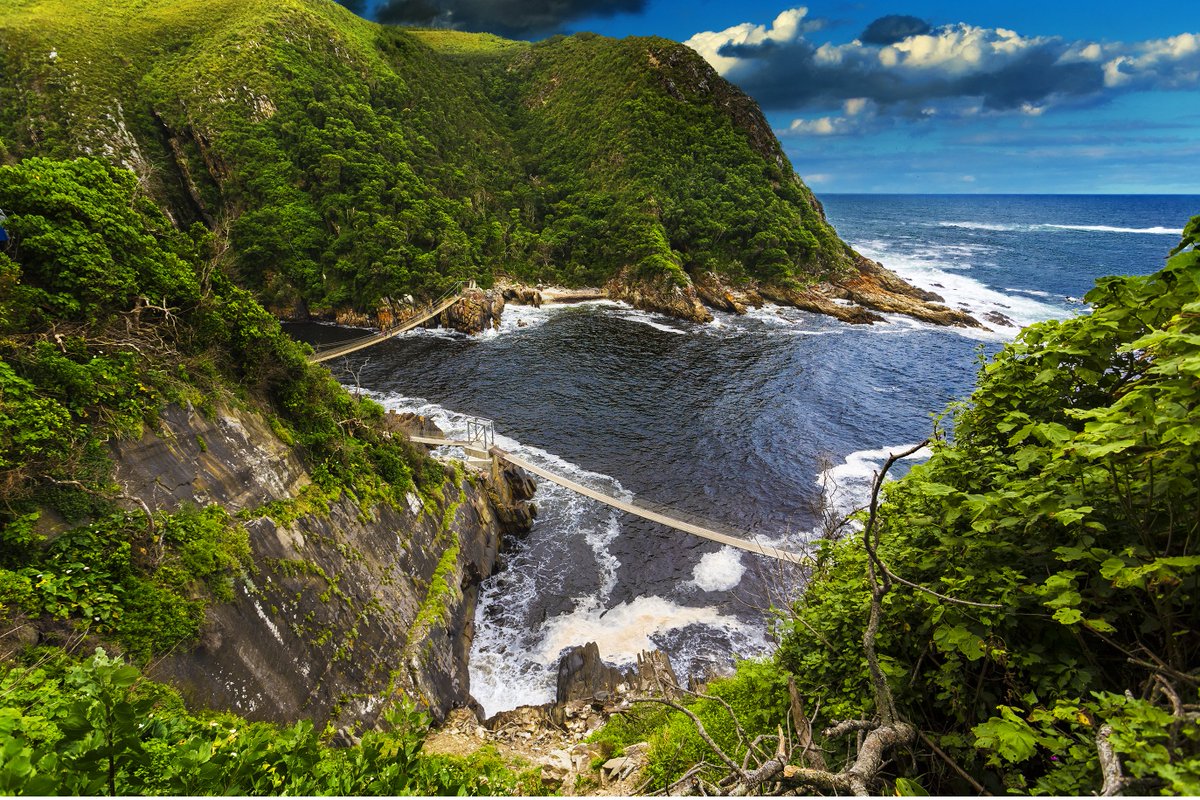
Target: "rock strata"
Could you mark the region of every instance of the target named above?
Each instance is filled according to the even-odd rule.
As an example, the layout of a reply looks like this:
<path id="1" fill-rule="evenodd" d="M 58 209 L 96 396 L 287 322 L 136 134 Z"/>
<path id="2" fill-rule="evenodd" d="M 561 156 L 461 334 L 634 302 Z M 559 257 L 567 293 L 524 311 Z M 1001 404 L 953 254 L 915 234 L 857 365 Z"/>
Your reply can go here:
<path id="1" fill-rule="evenodd" d="M 204 707 L 234 711 L 250 718 L 288 722 L 307 717 L 317 725 L 371 726 L 396 691 L 416 699 L 438 719 L 453 707 L 472 706 L 467 666 L 479 583 L 494 571 L 505 536 L 521 532 L 514 512 L 499 509 L 492 496 L 507 497 L 518 508 L 530 491 L 526 481 L 498 487 L 487 474 L 470 480 L 462 469 L 447 469 L 444 484 L 422 494 L 412 491 L 403 504 L 363 504 L 347 492 L 331 498 L 306 489 L 312 482 L 304 464 L 259 415 L 245 409 L 221 408 L 211 419 L 186 408 L 170 407 L 163 412 L 160 428 L 133 442 L 120 440 L 112 445 L 115 477 L 127 493 L 157 510 L 218 502 L 232 514 L 243 514 L 256 569 L 236 579 L 234 601 L 210 606 L 198 643 L 156 662 L 149 674 L 175 684 L 189 701 Z"/>

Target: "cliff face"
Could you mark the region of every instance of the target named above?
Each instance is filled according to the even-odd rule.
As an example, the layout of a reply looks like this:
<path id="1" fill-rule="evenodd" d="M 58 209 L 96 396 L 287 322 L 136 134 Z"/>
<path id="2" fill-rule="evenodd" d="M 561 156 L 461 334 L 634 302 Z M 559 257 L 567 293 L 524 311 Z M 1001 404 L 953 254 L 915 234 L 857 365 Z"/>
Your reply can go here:
<path id="1" fill-rule="evenodd" d="M 175 406 L 163 414 L 161 428 L 138 441 L 113 444 L 115 476 L 128 493 L 161 508 L 217 503 L 246 520 L 256 570 L 238 579 L 233 602 L 211 606 L 199 642 L 189 651 L 174 652 L 154 665 L 151 675 L 177 685 L 190 701 L 213 708 L 233 710 L 253 719 L 288 721 L 309 717 L 316 724 L 373 723 L 388 698 L 400 691 L 418 700 L 440 718 L 451 708 L 472 705 L 467 668 L 478 583 L 493 572 L 504 535 L 519 532 L 529 516 L 514 512 L 511 487 L 486 476 L 449 469 L 443 486 L 423 497 L 411 492 L 404 507 L 365 503 L 345 493 L 332 501 L 317 494 L 302 463 L 256 413 L 224 407 L 211 419 Z"/>

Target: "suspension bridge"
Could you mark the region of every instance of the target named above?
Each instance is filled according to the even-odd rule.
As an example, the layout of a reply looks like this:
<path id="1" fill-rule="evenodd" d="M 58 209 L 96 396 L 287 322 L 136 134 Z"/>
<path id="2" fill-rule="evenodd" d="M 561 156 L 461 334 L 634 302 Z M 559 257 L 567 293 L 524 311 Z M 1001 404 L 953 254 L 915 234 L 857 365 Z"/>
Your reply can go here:
<path id="1" fill-rule="evenodd" d="M 348 355 L 383 342 L 393 337 L 422 325 L 448 309 L 461 299 L 465 290 L 475 288 L 475 281 L 465 284 L 460 281 L 439 298 L 420 307 L 416 313 L 397 324 L 358 339 L 317 347 L 313 355 L 307 357 L 310 363 L 320 363 Z"/>
<path id="2" fill-rule="evenodd" d="M 466 439 L 460 440 L 412 435 L 408 438 L 413 442 L 438 447 L 459 447 L 467 454 L 467 463 L 481 468 L 491 466 L 494 472 L 498 462 L 506 462 L 581 495 L 622 511 L 676 530 L 779 561 L 801 565 L 811 563 L 811 557 L 779 548 L 756 540 L 752 534 L 741 534 L 727 529 L 718 531 L 718 525 L 693 517 L 684 520 L 683 515 L 666 507 L 635 498 L 627 499 L 583 484 L 497 447 L 494 442 L 494 424 L 489 420 L 473 418 L 468 421 Z"/>
<path id="3" fill-rule="evenodd" d="M 497 447 L 494 441 L 494 423 L 489 420 L 474 418 L 468 420 L 466 437 L 463 441 L 436 437 L 410 436 L 412 442 L 437 447 L 459 447 L 467 454 L 467 463 L 480 468 L 492 467 L 494 473 L 502 460 L 581 495 L 622 511 L 676 530 L 779 561 L 800 564 L 810 563 L 810 557 L 781 549 L 756 540 L 753 536 L 720 529 L 713 523 L 695 518 L 686 519 L 677 511 L 636 498 L 623 498 L 580 483 Z M 439 298 L 426 304 L 415 313 L 398 324 L 360 338 L 318 348 L 309 359 L 310 363 L 320 363 L 348 355 L 381 343 L 399 334 L 413 329 L 436 317 L 460 300 L 465 290 L 475 288 L 475 282 L 459 282 Z"/>

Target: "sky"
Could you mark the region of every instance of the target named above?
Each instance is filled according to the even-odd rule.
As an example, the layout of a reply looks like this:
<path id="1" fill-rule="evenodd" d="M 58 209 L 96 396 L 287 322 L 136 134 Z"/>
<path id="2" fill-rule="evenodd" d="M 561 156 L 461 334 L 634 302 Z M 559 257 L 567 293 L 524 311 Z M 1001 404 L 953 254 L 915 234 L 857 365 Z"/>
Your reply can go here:
<path id="1" fill-rule="evenodd" d="M 918 193 L 1200 193 L 1200 19 L 1192 2 L 1040 0 L 949 2 L 945 0 L 813 0 L 807 3 L 755 0 L 341 0 L 362 15 L 397 24 L 433 24 L 527 39 L 588 30 L 608 36 L 655 35 L 686 43 L 760 103 L 798 173 L 818 192 Z"/>

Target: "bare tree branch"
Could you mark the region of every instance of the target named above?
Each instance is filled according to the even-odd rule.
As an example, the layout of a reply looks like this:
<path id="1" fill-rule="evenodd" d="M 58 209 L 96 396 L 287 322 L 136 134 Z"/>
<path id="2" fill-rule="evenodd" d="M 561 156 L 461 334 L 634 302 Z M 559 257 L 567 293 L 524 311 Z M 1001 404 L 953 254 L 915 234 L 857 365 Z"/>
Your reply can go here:
<path id="1" fill-rule="evenodd" d="M 952 758 L 941 749 L 927 734 L 922 731 L 918 731 L 918 735 L 927 746 L 937 755 L 957 774 L 966 781 L 981 795 L 988 796 L 993 796 L 979 782 L 968 773 Z"/>
<path id="2" fill-rule="evenodd" d="M 805 714 L 802 699 L 799 694 L 793 678 L 789 675 L 788 682 L 788 688 L 790 699 L 790 713 L 797 732 L 797 741 L 800 751 L 800 760 L 802 764 L 811 765 L 814 769 L 824 770 L 828 769 L 824 754 L 814 742 L 812 736 L 811 722 Z"/>
<path id="3" fill-rule="evenodd" d="M 1119 759 L 1109 740 L 1113 732 L 1112 726 L 1106 724 L 1100 728 L 1096 741 L 1098 754 L 1103 776 L 1103 784 L 1100 795 L 1105 797 L 1120 795 L 1125 787 L 1125 780 L 1123 776 Z"/>

